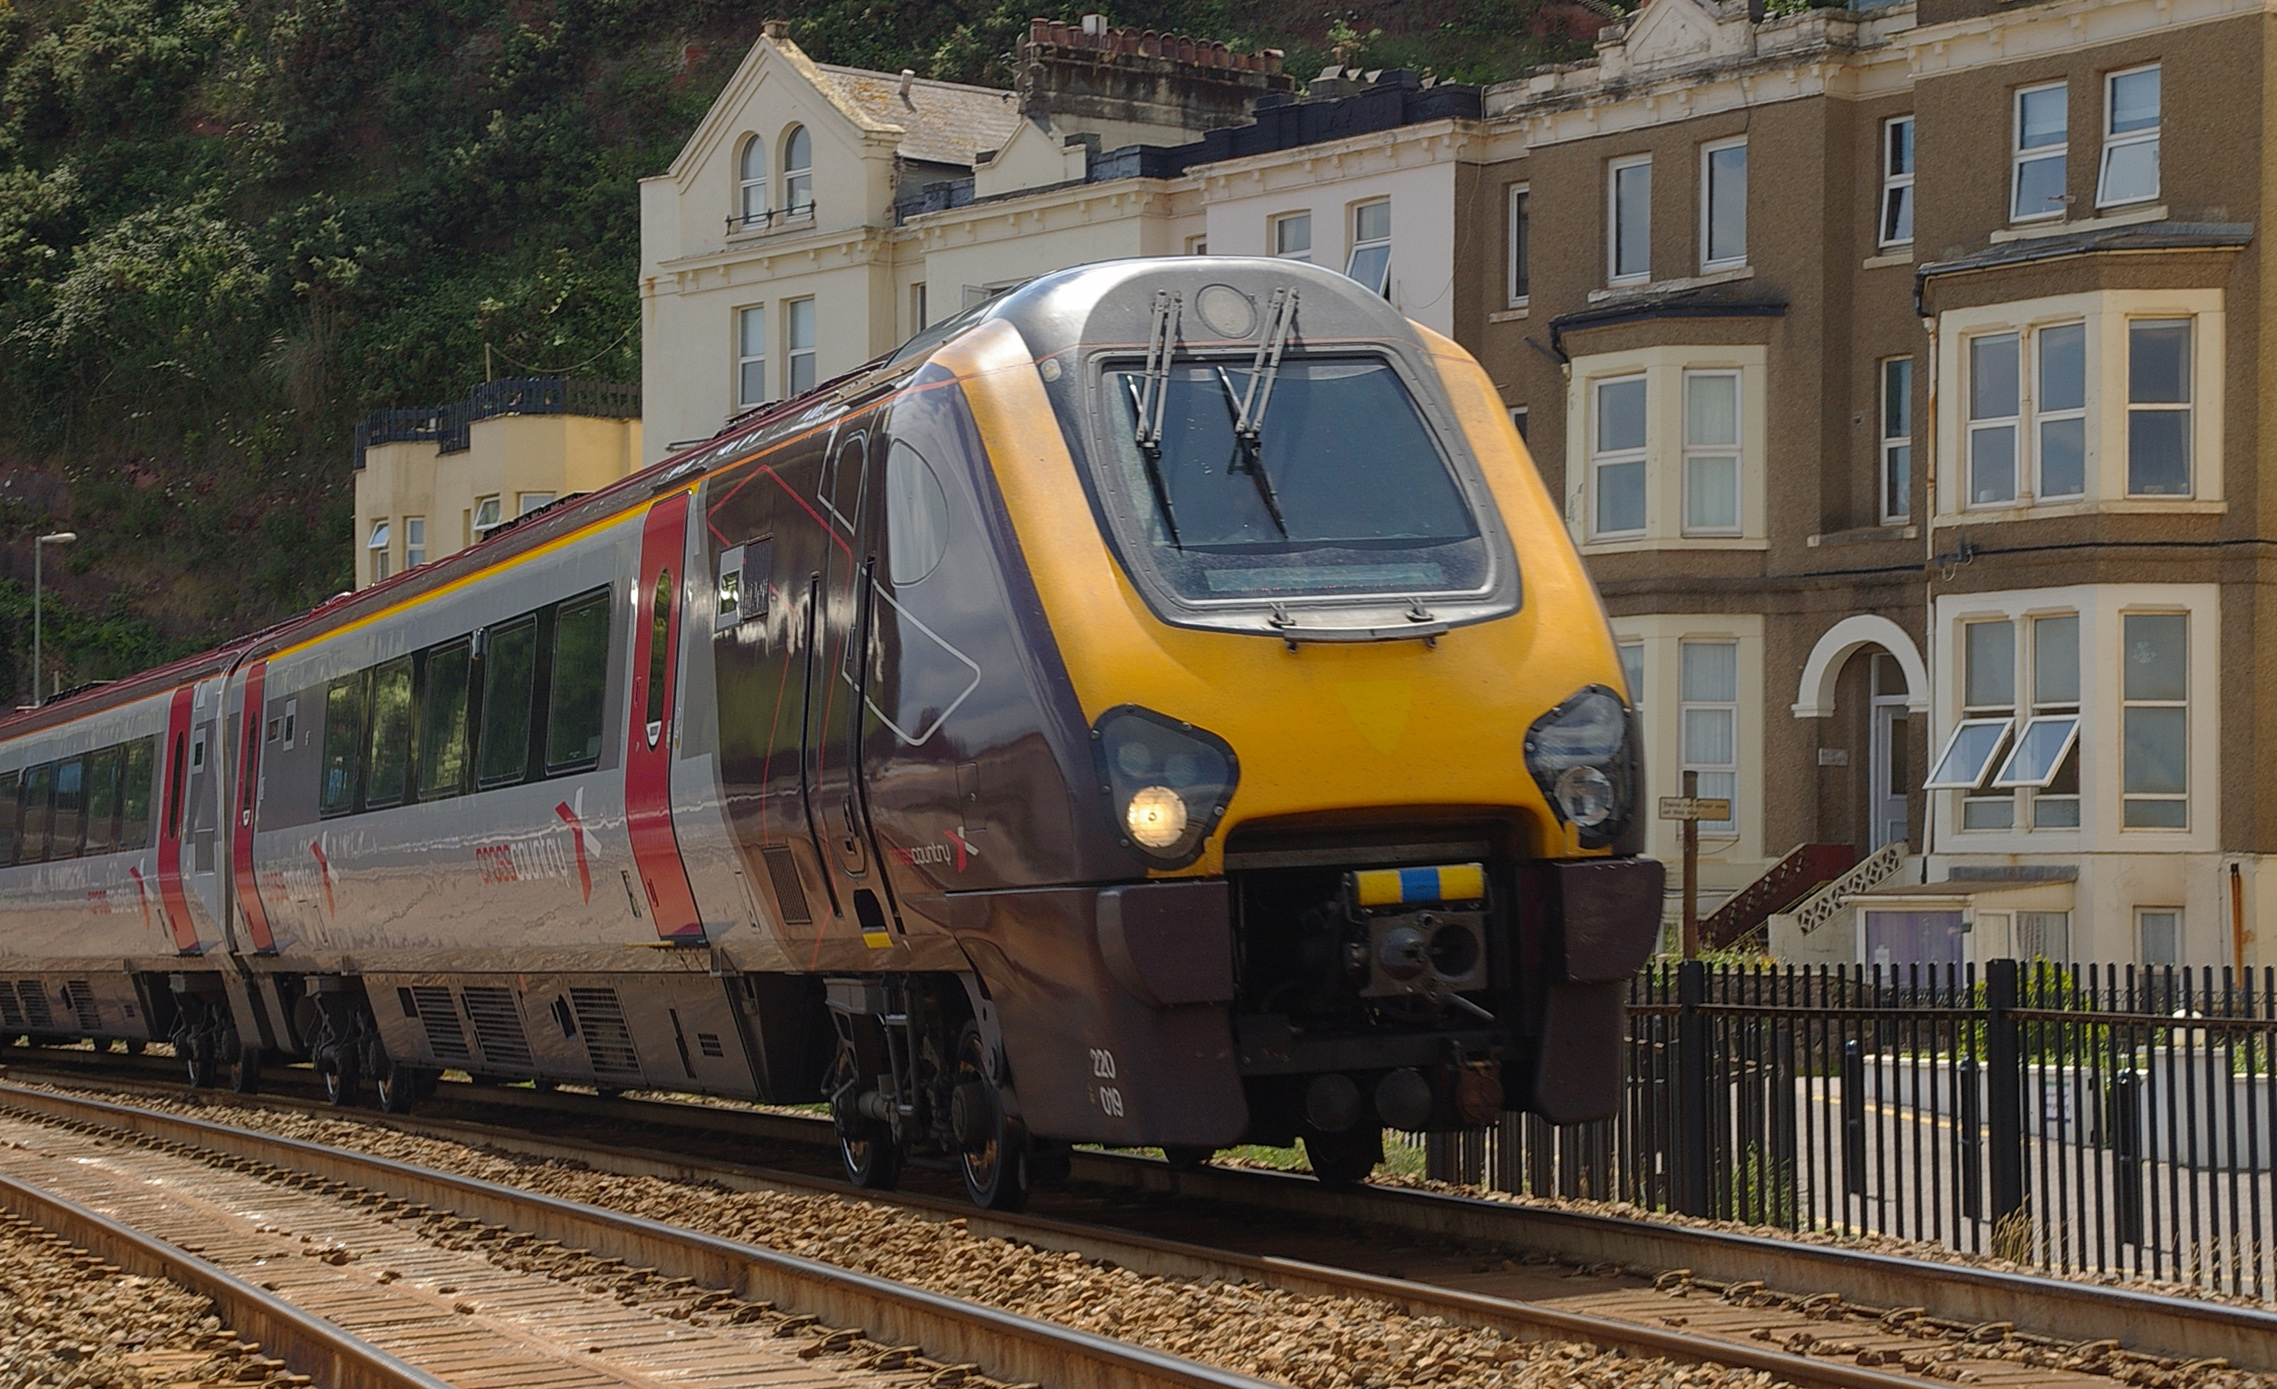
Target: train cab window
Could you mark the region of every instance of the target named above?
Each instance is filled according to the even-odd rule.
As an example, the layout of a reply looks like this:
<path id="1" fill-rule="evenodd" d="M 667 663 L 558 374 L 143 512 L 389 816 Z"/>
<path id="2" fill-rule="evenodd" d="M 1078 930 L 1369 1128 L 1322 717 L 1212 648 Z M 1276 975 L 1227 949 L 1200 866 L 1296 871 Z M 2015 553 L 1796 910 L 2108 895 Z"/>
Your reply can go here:
<path id="1" fill-rule="evenodd" d="M 645 710 L 647 741 L 651 747 L 656 746 L 661 736 L 666 713 L 665 704 L 673 596 L 671 571 L 666 569 L 659 572 L 654 591 L 647 668 Z"/>
<path id="2" fill-rule="evenodd" d="M 418 753 L 420 800 L 436 799 L 459 795 L 465 788 L 467 765 L 467 720 L 470 667 L 470 644 L 463 640 L 429 650 L 426 656 L 420 710 Z"/>
<path id="3" fill-rule="evenodd" d="M 886 473 L 886 505 L 888 566 L 889 578 L 897 588 L 922 582 L 937 566 L 947 549 L 947 504 L 941 484 L 927 460 L 906 441 L 896 438 L 889 449 Z"/>
<path id="4" fill-rule="evenodd" d="M 487 631 L 480 732 L 478 743 L 478 784 L 485 788 L 523 780 L 527 773 L 537 639 L 535 615 Z"/>
<path id="5" fill-rule="evenodd" d="M 1248 360 L 1178 363 L 1151 378 L 1136 366 L 1105 373 L 1110 458 L 1097 476 L 1113 492 L 1126 554 L 1181 603 L 1271 602 L 1288 597 L 1392 596 L 1477 591 L 1491 581 L 1489 549 L 1454 474 L 1398 371 L 1380 358 L 1294 356 L 1256 373 Z M 1154 405 L 1163 434 L 1153 439 L 1141 409 Z"/>
<path id="6" fill-rule="evenodd" d="M 402 803 L 408 784 L 412 718 L 412 659 L 407 656 L 376 667 L 372 673 L 369 723 L 370 735 L 364 779 L 364 805 L 374 809 Z"/>
<path id="7" fill-rule="evenodd" d="M 22 774 L 19 769 L 0 774 L 0 867 L 15 862 L 21 809 L 20 796 Z"/>
<path id="8" fill-rule="evenodd" d="M 37 863 L 47 860 L 50 838 L 51 804 L 55 767 L 50 763 L 32 767 L 25 772 L 22 785 L 23 817 L 18 862 Z"/>
<path id="9" fill-rule="evenodd" d="M 354 810 L 358 787 L 359 755 L 363 742 L 363 711 L 366 675 L 365 671 L 333 681 L 326 692 L 321 813 L 329 816 Z M 179 801 L 178 788 L 171 800 Z"/>
<path id="10" fill-rule="evenodd" d="M 113 852 L 116 847 L 116 827 L 119 805 L 118 777 L 124 749 L 118 745 L 90 754 L 87 760 L 86 808 L 83 852 L 90 857 Z"/>
<path id="11" fill-rule="evenodd" d="M 116 849 L 123 852 L 141 850 L 148 846 L 151 815 L 154 803 L 154 752 L 151 739 L 143 738 L 123 745 L 119 775 L 120 786 L 118 827 Z"/>
<path id="12" fill-rule="evenodd" d="M 85 759 L 72 758 L 59 762 L 56 766 L 48 859 L 52 861 L 75 858 L 80 855 L 85 806 Z"/>
<path id="13" fill-rule="evenodd" d="M 560 605 L 553 624 L 546 745 L 546 771 L 550 775 L 596 764 L 601 750 L 605 723 L 605 688 L 609 656 L 610 592 L 605 589 Z"/>

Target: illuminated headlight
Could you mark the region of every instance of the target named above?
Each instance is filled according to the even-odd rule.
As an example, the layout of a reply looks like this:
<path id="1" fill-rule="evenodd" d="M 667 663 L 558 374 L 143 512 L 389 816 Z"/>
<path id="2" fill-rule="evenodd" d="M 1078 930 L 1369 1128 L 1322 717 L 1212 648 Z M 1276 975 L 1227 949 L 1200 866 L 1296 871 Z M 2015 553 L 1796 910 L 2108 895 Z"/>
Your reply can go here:
<path id="1" fill-rule="evenodd" d="M 1630 713 L 1618 694 L 1603 686 L 1586 687 L 1537 720 L 1527 732 L 1524 748 L 1528 768 L 1561 821 L 1576 826 L 1582 848 L 1602 848 L 1617 839 L 1632 815 L 1638 779 Z"/>
<path id="2" fill-rule="evenodd" d="M 1154 866 L 1173 867 L 1192 862 L 1223 815 L 1238 778 L 1238 763 L 1229 745 L 1206 731 L 1131 704 L 1106 711 L 1091 731 L 1102 790 L 1122 842 Z"/>

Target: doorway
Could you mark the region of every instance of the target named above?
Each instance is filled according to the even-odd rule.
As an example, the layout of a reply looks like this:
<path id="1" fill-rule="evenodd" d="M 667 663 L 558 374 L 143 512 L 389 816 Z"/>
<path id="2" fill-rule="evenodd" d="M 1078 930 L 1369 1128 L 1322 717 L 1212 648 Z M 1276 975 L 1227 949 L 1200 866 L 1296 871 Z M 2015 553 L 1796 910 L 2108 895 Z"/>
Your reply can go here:
<path id="1" fill-rule="evenodd" d="M 1885 653 L 1876 653 L 1871 660 L 1871 713 L 1868 790 L 1868 851 L 1908 841 L 1911 743 L 1907 702 L 1909 693 L 1897 661 Z"/>

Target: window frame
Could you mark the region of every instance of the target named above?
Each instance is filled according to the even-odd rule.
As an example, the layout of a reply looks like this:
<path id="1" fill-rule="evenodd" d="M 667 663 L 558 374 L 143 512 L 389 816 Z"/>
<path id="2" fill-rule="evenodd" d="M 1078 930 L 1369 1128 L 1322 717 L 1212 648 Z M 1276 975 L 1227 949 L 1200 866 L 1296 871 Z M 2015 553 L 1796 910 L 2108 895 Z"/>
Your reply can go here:
<path id="1" fill-rule="evenodd" d="M 794 123 L 786 128 L 781 139 L 781 171 L 783 199 L 780 211 L 785 220 L 813 217 L 815 210 L 812 175 L 813 157 L 813 138 L 811 130 L 802 123 Z M 793 164 L 794 150 L 803 137 L 805 145 L 805 162 Z M 799 201 L 802 192 L 806 201 Z"/>
<path id="2" fill-rule="evenodd" d="M 2059 201 L 2052 210 L 2026 213 L 2020 210 L 2025 165 L 2054 160 L 2063 168 L 2062 185 L 2068 198 L 2068 148 L 2069 136 L 2068 79 L 2020 86 L 2012 93 L 2011 166 L 2011 183 L 2008 220 L 2012 223 L 2029 223 L 2066 218 L 2070 210 L 2069 202 Z M 2052 145 L 2024 146 L 2024 110 L 2026 98 L 2051 91 L 2062 92 L 2064 111 L 2063 136 Z"/>
<path id="3" fill-rule="evenodd" d="M 1914 442 L 1913 396 L 1916 358 L 1911 354 L 1883 358 L 1878 365 L 1878 402 L 1877 447 L 1878 519 L 1882 525 L 1903 524 L 1911 519 L 1910 503 L 1913 480 L 1911 465 Z M 1902 451 L 1903 486 L 1892 489 L 1892 457 Z M 1892 406 L 1902 398 L 1903 434 L 1892 434 Z M 1902 393 L 1892 392 L 1892 369 L 1902 366 L 1905 379 Z M 1892 497 L 1900 498 L 1900 508 L 1891 508 Z"/>
<path id="4" fill-rule="evenodd" d="M 1699 263 L 1702 274 L 1746 267 L 1748 263 L 1747 235 L 1748 207 L 1747 137 L 1742 135 L 1699 145 Z M 1714 221 L 1716 209 L 1716 181 L 1713 164 L 1715 155 L 1737 149 L 1742 156 L 1739 174 L 1739 244 L 1736 253 L 1714 256 Z"/>
<path id="5" fill-rule="evenodd" d="M 470 695 L 472 733 L 470 754 L 471 776 L 476 792 L 523 784 L 530 780 L 532 730 L 540 725 L 537 713 L 541 653 L 545 634 L 540 631 L 539 613 L 533 610 L 481 627 L 478 649 L 480 672 L 479 696 Z M 522 723 L 521 756 L 511 770 L 503 769 L 486 774 L 484 759 L 489 755 L 493 698 L 494 652 L 499 638 L 516 634 L 526 626 L 530 632 L 531 652 Z"/>
<path id="6" fill-rule="evenodd" d="M 1588 443 L 1588 512 L 1586 532 L 1591 542 L 1625 540 L 1649 536 L 1651 513 L 1651 389 L 1648 371 L 1638 370 L 1589 380 L 1590 408 Z M 1635 448 L 1608 450 L 1602 448 L 1605 388 L 1634 381 L 1643 389 L 1641 441 Z M 1604 491 L 1601 479 L 1605 468 L 1632 464 L 1640 468 L 1642 505 L 1639 523 L 1634 529 L 1606 530 L 1600 528 Z"/>
<path id="7" fill-rule="evenodd" d="M 1745 377 L 1741 367 L 1681 368 L 1679 372 L 1680 406 L 1682 422 L 1678 453 L 1679 515 L 1678 534 L 1683 537 L 1737 537 L 1743 535 L 1746 517 L 1745 404 Z M 1693 382 L 1708 379 L 1728 379 L 1732 385 L 1733 433 L 1730 443 L 1694 443 L 1690 431 Z M 1693 463 L 1729 457 L 1733 470 L 1731 491 L 1733 518 L 1728 525 L 1696 525 L 1692 523 Z"/>
<path id="8" fill-rule="evenodd" d="M 735 364 L 732 393 L 738 413 L 767 404 L 766 386 L 767 304 L 760 303 L 735 307 L 733 347 Z M 752 327 L 756 323 L 758 331 L 758 352 L 750 352 Z M 758 399 L 752 399 L 745 387 L 753 383 L 755 374 Z"/>
<path id="9" fill-rule="evenodd" d="M 1732 839 L 1738 835 L 1740 771 L 1744 760 L 1740 746 L 1742 731 L 1741 707 L 1744 684 L 1741 678 L 1740 649 L 1743 643 L 1735 636 L 1680 637 L 1677 642 L 1677 729 L 1679 784 L 1685 771 L 1728 777 L 1732 814 L 1727 820 L 1698 820 L 1700 834 Z M 1687 648 L 1712 646 L 1730 649 L 1733 673 L 1732 695 L 1728 701 L 1689 698 L 1685 689 L 1684 658 Z M 1731 760 L 1727 763 L 1710 763 L 1692 756 L 1688 740 L 1689 716 L 1695 712 L 1722 712 L 1730 718 Z M 1703 787 L 1699 794 L 1704 798 L 1714 798 L 1714 790 Z"/>
<path id="10" fill-rule="evenodd" d="M 746 134 L 735 154 L 736 185 L 733 220 L 738 230 L 747 230 L 754 226 L 765 227 L 771 218 L 772 210 L 766 206 L 768 184 L 764 140 L 757 132 Z M 755 153 L 759 158 L 759 168 L 756 176 L 751 172 L 750 163 Z M 760 205 L 755 212 L 751 204 L 756 191 Z"/>
<path id="11" fill-rule="evenodd" d="M 423 516 L 405 516 L 404 520 L 405 570 L 418 568 L 427 563 L 426 520 Z"/>
<path id="12" fill-rule="evenodd" d="M 814 295 L 782 300 L 784 315 L 784 400 L 793 399 L 813 389 L 820 381 L 818 362 L 819 316 Z M 806 310 L 807 343 L 802 346 L 797 342 L 800 310 Z M 804 386 L 798 384 L 802 365 L 809 379 Z"/>
<path id="13" fill-rule="evenodd" d="M 1652 155 L 1644 154 L 1609 159 L 1606 165 L 1607 285 L 1613 286 L 1649 283 L 1651 276 L 1651 247 Z M 1644 170 L 1642 224 L 1643 262 L 1639 268 L 1624 271 L 1621 256 L 1621 174 L 1640 168 Z"/>
<path id="14" fill-rule="evenodd" d="M 2104 73 L 2102 139 L 2097 168 L 2096 207 L 2100 209 L 2132 206 L 2156 202 L 2163 192 L 2163 171 L 2159 166 L 2164 98 L 2162 62 L 2153 62 Z M 2116 113 L 2114 94 L 2118 80 L 2145 73 L 2159 73 L 2158 120 L 2147 128 L 2116 133 L 2112 128 Z M 2107 193 L 2113 155 L 2116 151 L 2141 144 L 2152 145 L 2153 184 L 2147 193 L 2125 198 L 2113 198 Z"/>
<path id="15" fill-rule="evenodd" d="M 1995 762 L 2007 748 L 2015 720 L 2013 714 L 2005 716 L 1985 716 L 1965 717 L 1957 722 L 1930 768 L 1922 789 L 1960 791 L 1965 795 L 1981 785 Z M 1965 780 L 1939 775 L 1959 750 L 1964 731 L 1997 726 L 2002 732 L 1993 740 L 1977 765 L 1974 774 Z"/>
<path id="16" fill-rule="evenodd" d="M 1912 245 L 1916 207 L 1914 193 L 1918 160 L 1916 115 L 1909 113 L 1883 120 L 1880 125 L 1882 182 L 1877 212 L 1877 246 L 1883 248 Z M 1907 166 L 1902 172 L 1894 169 L 1893 133 L 1901 124 L 1908 129 L 1906 140 Z M 1899 194 L 1903 198 L 1905 235 L 1893 236 L 1892 202 Z"/>
<path id="17" fill-rule="evenodd" d="M 2184 967 L 2182 963 L 2185 957 L 2185 916 L 2183 907 L 2156 905 L 2152 906 L 2136 906 L 2132 912 L 2134 927 L 2136 958 L 2142 967 L 2149 969 L 2162 968 L 2171 969 Z M 2172 960 L 2150 961 L 2143 934 L 2147 917 L 2162 916 L 2170 918 Z"/>
<path id="18" fill-rule="evenodd" d="M 544 775 L 548 778 L 596 770 L 609 744 L 608 654 L 615 650 L 613 588 L 603 585 L 568 597 L 552 605 L 553 616 L 547 636 L 546 703 L 541 757 Z M 562 660 L 563 613 L 579 613 L 589 607 L 599 607 L 602 613 L 601 654 L 601 676 L 596 696 L 599 718 L 597 739 L 592 753 L 555 761 L 556 723 L 562 712 L 560 703 L 562 684 L 558 678 Z"/>
<path id="19" fill-rule="evenodd" d="M 1522 182 L 1509 185 L 1506 198 L 1506 300 L 1509 307 L 1524 307 L 1530 303 L 1530 184 Z"/>
<path id="20" fill-rule="evenodd" d="M 1270 255 L 1274 258 L 1287 259 L 1313 264 L 1312 212 L 1308 209 L 1272 215 L 1268 220 Z M 1304 228 L 1304 245 L 1300 248 L 1287 248 L 1284 230 L 1301 224 Z"/>
<path id="21" fill-rule="evenodd" d="M 2199 393 L 2198 366 L 2201 356 L 2197 332 L 2200 314 L 2126 314 L 2122 320 L 2123 349 L 2127 382 L 2122 408 L 2124 496 L 2131 499 L 2184 500 L 2196 498 L 2199 490 L 2196 468 L 2199 454 L 2195 437 Z M 2136 490 L 2133 442 L 2134 419 L 2137 414 L 2173 413 L 2182 416 L 2183 474 L 2185 486 L 2181 492 L 2153 492 Z M 2138 326 L 2176 324 L 2184 325 L 2184 359 L 2181 380 L 2185 398 L 2178 402 L 2134 400 L 2133 391 L 2135 336 Z"/>
<path id="22" fill-rule="evenodd" d="M 365 548 L 371 560 L 371 582 L 375 584 L 390 578 L 390 561 L 392 557 L 392 530 L 390 518 L 380 517 L 371 523 Z"/>
<path id="23" fill-rule="evenodd" d="M 1350 232 L 1345 271 L 1346 276 L 1382 297 L 1389 298 L 1392 279 L 1392 252 L 1394 243 L 1391 212 L 1392 200 L 1388 197 L 1366 199 L 1352 204 L 1349 209 L 1348 227 Z M 1379 250 L 1383 251 L 1383 265 L 1374 285 L 1360 279 L 1357 272 L 1362 254 Z M 1378 208 L 1384 209 L 1385 230 L 1381 236 L 1363 238 L 1362 218 L 1369 212 Z"/>
<path id="24" fill-rule="evenodd" d="M 473 762 L 474 699 L 477 668 L 474 658 L 472 636 L 468 634 L 434 644 L 419 652 L 415 682 L 412 771 L 409 795 L 421 803 L 459 797 L 469 792 Z M 435 692 L 435 672 L 438 660 L 464 653 L 466 661 L 458 718 L 460 773 L 455 783 L 430 782 L 436 752 L 429 736 L 435 732 L 431 717 Z"/>
<path id="25" fill-rule="evenodd" d="M 2117 614 L 2121 656 L 2117 738 L 2120 754 L 2119 780 L 2120 804 L 2119 825 L 2122 833 L 2176 834 L 2193 829 L 2192 743 L 2194 694 L 2197 683 L 2192 677 L 2191 663 L 2195 615 L 2187 609 L 2154 606 L 2122 609 Z M 2183 786 L 2180 794 L 2164 792 L 2135 792 L 2127 790 L 2128 758 L 2127 722 L 2129 714 L 2134 710 L 2181 709 L 2183 720 L 2180 753 Z M 2183 621 L 2180 649 L 2183 689 L 2180 699 L 2136 697 L 2126 693 L 2125 653 L 2128 645 L 2127 627 L 2130 619 L 2139 617 L 2176 617 Z M 2130 804 L 2180 804 L 2183 821 L 2179 824 L 2130 824 L 2127 817 Z"/>
<path id="26" fill-rule="evenodd" d="M 1972 334 L 1962 340 L 1965 395 L 1961 418 L 1965 450 L 1961 480 L 1964 510 L 2005 508 L 2020 505 L 2025 467 L 2024 447 L 2027 394 L 2025 340 L 2031 328 L 2019 326 Z M 1981 345 L 2003 338 L 2012 340 L 2016 357 L 2015 409 L 2009 414 L 1976 416 L 1976 355 Z M 1977 440 L 1980 434 L 2005 428 L 2011 441 L 2007 496 L 1982 500 L 1977 497 Z"/>
<path id="27" fill-rule="evenodd" d="M 2020 355 L 2020 369 L 2028 370 L 2029 389 L 2020 390 L 2020 417 L 2029 420 L 2029 429 L 2020 429 L 2019 449 L 2028 441 L 2031 453 L 2028 470 L 2019 459 L 2019 488 L 2015 504 L 2046 501 L 2065 502 L 2083 500 L 2088 494 L 2090 452 L 2085 443 L 2087 422 L 2092 411 L 2093 379 L 2088 367 L 2091 338 L 2085 318 L 2032 323 L 2025 331 L 2031 340 L 2029 356 Z M 2081 331 L 2081 402 L 2078 407 L 2046 408 L 2046 361 L 2045 338 L 2049 332 L 2076 327 Z M 2045 425 L 2075 419 L 2081 422 L 2081 491 L 2055 494 L 2047 490 L 2045 475 Z M 2027 475 L 2032 482 L 2028 495 L 2020 485 Z"/>

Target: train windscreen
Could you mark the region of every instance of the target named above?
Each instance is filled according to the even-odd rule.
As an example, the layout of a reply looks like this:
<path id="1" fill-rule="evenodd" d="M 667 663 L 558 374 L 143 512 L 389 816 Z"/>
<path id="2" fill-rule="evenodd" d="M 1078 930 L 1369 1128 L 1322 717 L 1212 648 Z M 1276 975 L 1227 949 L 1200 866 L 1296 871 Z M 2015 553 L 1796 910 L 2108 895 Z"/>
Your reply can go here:
<path id="1" fill-rule="evenodd" d="M 1102 382 L 1108 413 L 1109 466 L 1099 469 L 1127 531 L 1122 539 L 1181 601 L 1205 603 L 1369 595 L 1406 596 L 1478 590 L 1489 582 L 1490 556 L 1471 508 L 1399 374 L 1380 358 L 1289 358 L 1259 373 L 1249 361 L 1179 361 L 1152 377 L 1140 366 L 1109 367 Z"/>

